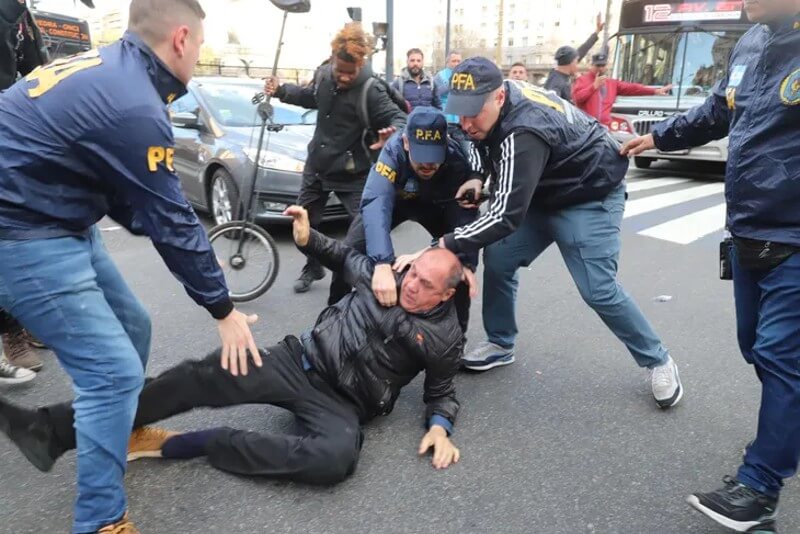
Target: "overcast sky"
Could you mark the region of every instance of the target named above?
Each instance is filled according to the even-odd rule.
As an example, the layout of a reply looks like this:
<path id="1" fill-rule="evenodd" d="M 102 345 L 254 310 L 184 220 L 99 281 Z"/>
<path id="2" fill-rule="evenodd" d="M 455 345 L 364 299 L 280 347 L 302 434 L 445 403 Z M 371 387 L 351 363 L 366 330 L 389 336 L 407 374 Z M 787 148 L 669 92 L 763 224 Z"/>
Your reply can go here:
<path id="1" fill-rule="evenodd" d="M 372 21 L 386 21 L 386 2 L 382 0 L 313 0 L 311 13 L 290 15 L 287 24 L 287 35 L 281 63 L 287 66 L 310 67 L 316 65 L 326 54 L 327 45 L 338 29 L 348 20 L 345 7 L 354 6 L 362 7 L 365 26 L 369 31 Z M 206 22 L 207 42 L 212 45 L 225 44 L 229 30 L 235 30 L 243 45 L 263 49 L 265 56 L 270 57 L 274 54 L 282 13 L 267 0 L 200 0 L 208 15 Z M 433 25 L 444 23 L 425 15 L 426 6 L 430 7 L 435 0 L 395 0 L 395 58 L 403 58 L 407 48 L 417 46 L 428 52 L 431 45 L 431 29 Z M 67 14 L 87 19 L 93 12 L 76 0 L 39 0 L 39 9 Z M 126 14 L 131 0 L 93 0 L 96 6 L 95 15 L 118 8 Z M 385 61 L 381 55 L 377 62 Z"/>

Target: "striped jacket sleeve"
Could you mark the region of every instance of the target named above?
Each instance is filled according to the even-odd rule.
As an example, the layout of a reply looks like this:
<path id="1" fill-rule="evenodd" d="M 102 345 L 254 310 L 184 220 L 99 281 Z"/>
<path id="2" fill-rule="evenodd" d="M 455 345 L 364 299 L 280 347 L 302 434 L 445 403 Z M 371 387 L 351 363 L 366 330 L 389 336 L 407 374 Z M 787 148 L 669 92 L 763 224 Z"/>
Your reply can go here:
<path id="1" fill-rule="evenodd" d="M 470 168 L 473 174 L 479 174 L 484 183 L 487 176 L 486 170 L 484 169 L 480 154 L 477 147 L 474 142 L 468 142 L 468 160 Z"/>
<path id="2" fill-rule="evenodd" d="M 487 212 L 471 224 L 457 228 L 454 232 L 444 236 L 445 247 L 456 253 L 475 251 L 503 238 L 515 231 L 524 219 L 549 157 L 550 148 L 538 135 L 528 132 L 516 132 L 507 136 L 500 145 L 500 156 L 492 199 Z"/>

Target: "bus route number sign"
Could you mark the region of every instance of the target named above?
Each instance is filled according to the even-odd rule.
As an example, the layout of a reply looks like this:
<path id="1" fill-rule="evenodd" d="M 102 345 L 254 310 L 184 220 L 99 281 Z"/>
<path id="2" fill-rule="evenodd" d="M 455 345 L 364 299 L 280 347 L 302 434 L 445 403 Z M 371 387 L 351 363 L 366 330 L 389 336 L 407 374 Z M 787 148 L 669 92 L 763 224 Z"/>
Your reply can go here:
<path id="1" fill-rule="evenodd" d="M 738 20 L 742 17 L 743 4 L 742 0 L 734 1 L 718 1 L 696 2 L 670 3 L 644 5 L 644 23 L 681 22 Z"/>

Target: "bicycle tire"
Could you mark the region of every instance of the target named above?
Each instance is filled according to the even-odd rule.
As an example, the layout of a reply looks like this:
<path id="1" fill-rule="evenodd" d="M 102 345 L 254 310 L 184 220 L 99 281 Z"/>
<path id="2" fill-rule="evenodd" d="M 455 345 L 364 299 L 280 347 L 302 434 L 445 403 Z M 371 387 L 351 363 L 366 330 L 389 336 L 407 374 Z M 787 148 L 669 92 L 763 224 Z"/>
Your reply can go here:
<path id="1" fill-rule="evenodd" d="M 232 301 L 237 302 L 246 302 L 256 299 L 270 289 L 277 277 L 280 263 L 277 246 L 271 235 L 264 228 L 252 223 L 243 223 L 243 221 L 232 221 L 212 227 L 208 234 L 213 249 L 214 242 L 231 231 L 230 239 L 234 242 L 240 240 L 242 228 L 248 234 L 257 239 L 267 251 L 272 267 L 268 274 L 253 287 L 247 290 L 234 291 L 229 289 L 229 294 Z M 224 258 L 220 260 L 227 262 L 229 258 Z"/>

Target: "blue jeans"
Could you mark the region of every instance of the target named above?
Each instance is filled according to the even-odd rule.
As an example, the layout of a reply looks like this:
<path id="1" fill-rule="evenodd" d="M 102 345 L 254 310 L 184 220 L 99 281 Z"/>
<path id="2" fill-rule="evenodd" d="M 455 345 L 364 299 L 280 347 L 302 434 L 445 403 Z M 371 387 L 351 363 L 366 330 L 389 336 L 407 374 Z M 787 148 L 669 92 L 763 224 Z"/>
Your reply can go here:
<path id="1" fill-rule="evenodd" d="M 763 387 L 756 440 L 748 451 L 738 473 L 738 480 L 752 488 L 772 496 L 777 496 L 782 488 L 784 479 L 792 477 L 796 472 L 800 458 L 800 334 L 800 253 L 794 255 L 777 267 L 768 271 L 746 270 L 739 265 L 734 251 L 732 260 L 738 343 L 745 360 L 754 366 Z"/>
<path id="2" fill-rule="evenodd" d="M 625 344 L 639 366 L 651 368 L 666 363 L 668 352 L 640 309 L 617 281 L 618 260 L 621 246 L 621 227 L 625 203 L 625 185 L 621 184 L 604 199 L 554 211 L 543 211 L 531 206 L 521 226 L 514 233 L 484 249 L 483 318 L 484 326 L 489 341 L 507 348 L 513 347 L 518 332 L 515 316 L 515 306 L 518 287 L 518 268 L 529 265 L 555 241 L 583 300 L 593 308 L 613 333 Z"/>
<path id="3" fill-rule="evenodd" d="M 73 533 L 93 532 L 120 519 L 127 507 L 123 481 L 126 468 L 126 453 L 150 347 L 151 325 L 147 312 L 127 286 L 110 258 L 97 228 L 93 227 L 85 236 L 21 241 L 0 240 L 0 307 L 6 309 L 39 339 L 52 348 L 73 383 L 77 453 L 78 496 L 75 506 Z"/>

